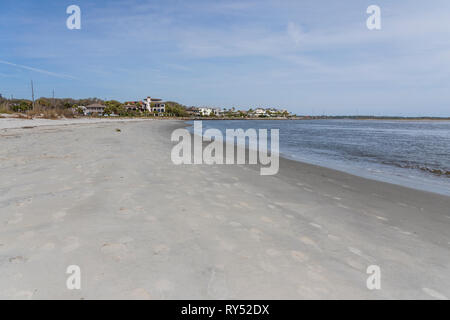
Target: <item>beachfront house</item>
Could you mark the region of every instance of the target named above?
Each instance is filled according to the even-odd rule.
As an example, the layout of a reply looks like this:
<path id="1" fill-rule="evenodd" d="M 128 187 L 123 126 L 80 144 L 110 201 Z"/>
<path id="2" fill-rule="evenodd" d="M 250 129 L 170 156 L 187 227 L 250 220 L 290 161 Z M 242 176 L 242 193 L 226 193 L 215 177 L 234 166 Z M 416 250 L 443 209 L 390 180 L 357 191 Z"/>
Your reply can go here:
<path id="1" fill-rule="evenodd" d="M 150 112 L 152 113 L 156 113 L 161 114 L 165 113 L 165 103 L 160 99 L 150 98 L 152 97 L 148 97 L 144 99 L 144 101 L 145 109 Z"/>
<path id="2" fill-rule="evenodd" d="M 255 115 L 258 116 L 262 116 L 266 115 L 266 110 L 262 108 L 257 108 L 254 112 Z"/>
<path id="3" fill-rule="evenodd" d="M 128 101 L 124 103 L 123 107 L 128 111 L 144 111 L 144 106 L 143 102 L 139 101 Z"/>
<path id="4" fill-rule="evenodd" d="M 103 114 L 106 106 L 96 103 L 95 104 L 91 104 L 87 106 L 83 107 L 79 107 L 83 110 L 84 115 L 102 114 Z"/>
<path id="5" fill-rule="evenodd" d="M 194 116 L 200 116 L 200 113 L 199 108 L 193 106 L 188 108 L 187 107 L 186 112 L 189 114 L 187 115 Z"/>
<path id="6" fill-rule="evenodd" d="M 128 103 L 123 106 L 127 111 L 142 111 L 142 107 L 138 104 L 130 103 Z"/>
<path id="7" fill-rule="evenodd" d="M 212 108 L 205 107 L 201 107 L 197 110 L 199 110 L 199 114 L 202 116 L 209 116 L 214 113 Z"/>

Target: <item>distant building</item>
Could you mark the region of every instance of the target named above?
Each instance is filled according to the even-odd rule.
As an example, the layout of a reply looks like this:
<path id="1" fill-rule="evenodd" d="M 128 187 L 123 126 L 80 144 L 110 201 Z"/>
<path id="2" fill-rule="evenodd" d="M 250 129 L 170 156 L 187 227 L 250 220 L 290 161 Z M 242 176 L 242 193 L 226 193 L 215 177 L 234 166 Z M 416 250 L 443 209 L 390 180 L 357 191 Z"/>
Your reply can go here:
<path id="1" fill-rule="evenodd" d="M 92 104 L 84 107 L 80 107 L 83 111 L 84 115 L 101 114 L 103 114 L 106 106 L 104 105 L 99 104 L 95 103 L 97 104 Z"/>
<path id="2" fill-rule="evenodd" d="M 186 112 L 189 114 L 187 115 L 194 116 L 199 116 L 200 114 L 199 108 L 195 107 L 190 107 L 186 109 Z"/>
<path id="3" fill-rule="evenodd" d="M 262 115 L 266 115 L 266 110 L 261 108 L 257 108 L 254 112 L 254 114 L 258 116 Z"/>
<path id="4" fill-rule="evenodd" d="M 142 109 L 142 107 L 138 104 L 134 104 L 128 103 L 123 106 L 127 111 L 141 111 Z"/>
<path id="5" fill-rule="evenodd" d="M 153 113 L 165 113 L 165 104 L 161 99 L 157 99 L 149 97 L 148 97 L 144 99 L 144 101 L 145 109 L 150 112 Z"/>
<path id="6" fill-rule="evenodd" d="M 143 102 L 139 101 L 126 101 L 123 106 L 126 110 L 139 111 L 144 111 L 144 106 Z"/>
<path id="7" fill-rule="evenodd" d="M 207 107 L 200 107 L 199 109 L 198 107 L 199 113 L 200 115 L 205 116 L 210 116 L 212 114 L 216 114 L 216 109 L 211 108 Z"/>

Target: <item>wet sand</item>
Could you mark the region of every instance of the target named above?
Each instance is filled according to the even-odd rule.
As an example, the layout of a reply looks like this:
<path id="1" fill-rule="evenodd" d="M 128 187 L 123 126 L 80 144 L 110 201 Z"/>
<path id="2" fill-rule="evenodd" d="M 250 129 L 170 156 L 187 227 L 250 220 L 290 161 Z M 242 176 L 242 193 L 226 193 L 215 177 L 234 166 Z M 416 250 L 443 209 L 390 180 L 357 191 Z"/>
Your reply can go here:
<path id="1" fill-rule="evenodd" d="M 0 130 L 0 298 L 5 299 L 259 299 L 399 299 L 444 299 L 450 297 L 450 197 L 415 190 L 362 178 L 317 166 L 281 159 L 277 176 L 260 176 L 259 166 L 235 165 L 173 165 L 170 159 L 170 132 L 184 125 L 181 121 L 139 121 L 135 122 L 108 122 Z M 368 265 L 378 265 L 381 269 L 381 290 L 368 290 L 366 285 Z M 68 290 L 66 269 L 70 264 L 81 267 L 81 290 Z"/>

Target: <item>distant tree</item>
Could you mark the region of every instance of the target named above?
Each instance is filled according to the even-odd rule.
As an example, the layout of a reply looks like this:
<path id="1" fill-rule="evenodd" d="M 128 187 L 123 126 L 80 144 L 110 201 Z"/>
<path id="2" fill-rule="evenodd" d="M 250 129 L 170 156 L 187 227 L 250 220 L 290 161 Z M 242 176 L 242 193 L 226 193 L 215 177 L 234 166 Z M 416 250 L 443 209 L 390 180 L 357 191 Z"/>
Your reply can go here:
<path id="1" fill-rule="evenodd" d="M 185 106 L 175 102 L 170 101 L 165 103 L 166 107 L 165 108 L 166 113 L 171 114 L 178 117 L 184 117 L 188 116 L 188 114 Z"/>
<path id="2" fill-rule="evenodd" d="M 51 105 L 51 101 L 49 99 L 42 97 L 36 100 L 36 104 L 43 107 L 50 107 Z"/>
<path id="3" fill-rule="evenodd" d="M 83 109 L 80 107 L 76 106 L 76 110 L 75 108 L 77 114 L 81 114 L 80 115 L 84 113 Z"/>
<path id="4" fill-rule="evenodd" d="M 118 101 L 114 100 L 108 100 L 110 101 L 105 101 L 104 104 L 108 107 L 117 108 L 123 104 Z"/>
<path id="5" fill-rule="evenodd" d="M 114 113 L 111 107 L 107 106 L 106 106 L 104 110 L 104 114 L 109 115 L 113 114 Z"/>
<path id="6" fill-rule="evenodd" d="M 32 102 L 28 100 L 19 100 L 19 102 L 10 107 L 11 110 L 15 112 L 25 112 L 32 109 Z"/>

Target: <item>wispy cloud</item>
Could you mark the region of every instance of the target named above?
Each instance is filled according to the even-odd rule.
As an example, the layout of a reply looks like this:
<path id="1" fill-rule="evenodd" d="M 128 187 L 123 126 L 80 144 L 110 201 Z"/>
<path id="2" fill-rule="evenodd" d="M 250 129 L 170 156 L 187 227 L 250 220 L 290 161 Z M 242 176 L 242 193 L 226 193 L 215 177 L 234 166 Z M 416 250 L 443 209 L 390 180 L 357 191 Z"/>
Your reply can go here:
<path id="1" fill-rule="evenodd" d="M 0 60 L 1 65 L 2 64 L 11 66 L 27 70 L 40 73 L 43 74 L 59 78 L 68 79 L 76 79 L 75 77 L 68 75 L 57 73 L 41 69 L 23 65 L 10 62 L 2 60 Z"/>

